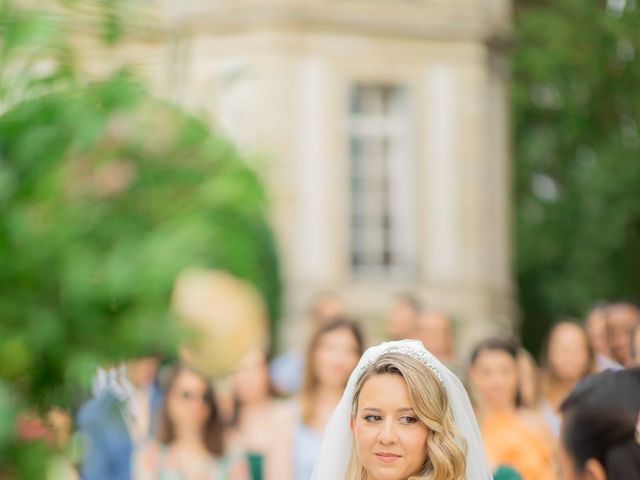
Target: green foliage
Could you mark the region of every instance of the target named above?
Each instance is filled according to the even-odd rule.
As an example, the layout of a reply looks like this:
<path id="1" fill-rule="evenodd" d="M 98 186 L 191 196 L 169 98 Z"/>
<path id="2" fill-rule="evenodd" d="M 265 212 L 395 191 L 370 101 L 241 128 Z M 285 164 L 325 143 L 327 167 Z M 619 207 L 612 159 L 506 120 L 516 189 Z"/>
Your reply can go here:
<path id="1" fill-rule="evenodd" d="M 523 335 L 528 346 L 535 351 L 549 325 L 563 316 L 581 316 L 596 300 L 620 297 L 638 298 L 640 294 L 640 159 L 640 8 L 628 0 L 625 12 L 608 11 L 603 2 L 584 2 L 580 0 L 558 0 L 553 2 L 533 1 L 519 3 L 517 11 L 517 41 L 513 64 L 514 82 L 513 94 L 516 158 L 516 217 L 517 277 L 524 314 Z"/>
<path id="2" fill-rule="evenodd" d="M 126 78 L 117 77 L 82 89 L 58 93 L 23 103 L 0 118 L 0 132 L 4 186 L 0 203 L 0 287 L 1 291 L 0 376 L 12 381 L 34 401 L 50 402 L 63 394 L 61 386 L 76 386 L 92 364 L 130 356 L 142 351 L 172 348 L 176 344 L 168 306 L 173 280 L 187 266 L 221 267 L 255 283 L 271 301 L 271 316 L 277 317 L 278 280 L 273 241 L 266 220 L 264 191 L 257 177 L 225 140 L 209 132 L 205 125 L 171 107 L 148 99 L 140 87 Z M 24 386 L 19 380 L 28 376 Z"/>
<path id="3" fill-rule="evenodd" d="M 119 72 L 104 80 L 87 84 L 76 62 L 68 30 L 61 27 L 68 8 L 98 8 L 96 36 L 111 46 L 120 40 L 125 31 L 120 0 L 64 1 L 57 16 L 31 10 L 18 10 L 12 2 L 0 0 L 0 478 L 41 479 L 47 464 L 43 442 L 16 442 L 14 426 L 17 413 L 71 403 L 80 388 L 86 387 L 97 363 L 115 361 L 150 351 L 172 351 L 183 334 L 169 311 L 171 287 L 178 273 L 190 266 L 224 269 L 253 283 L 266 297 L 275 334 L 281 287 L 274 241 L 267 219 L 267 200 L 262 183 L 227 140 L 209 130 L 204 123 L 172 106 L 152 99 L 131 75 Z"/>
<path id="4" fill-rule="evenodd" d="M 73 50 L 64 27 L 60 20 L 46 11 L 20 8 L 14 2 L 7 0 L 0 0 L 0 113 L 25 98 L 42 94 L 53 89 L 67 86 L 76 80 L 77 67 Z"/>

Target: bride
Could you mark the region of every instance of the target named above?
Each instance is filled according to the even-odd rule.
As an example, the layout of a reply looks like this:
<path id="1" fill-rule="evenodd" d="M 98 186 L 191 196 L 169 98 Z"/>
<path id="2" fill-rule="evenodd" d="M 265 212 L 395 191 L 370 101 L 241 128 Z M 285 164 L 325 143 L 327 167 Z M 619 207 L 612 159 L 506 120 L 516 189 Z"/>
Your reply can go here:
<path id="1" fill-rule="evenodd" d="M 486 460 L 478 426 L 466 391 L 459 380 L 416 340 L 383 343 L 366 351 L 351 375 L 344 393 L 326 428 L 320 453 L 314 469 L 313 480 L 491 480 L 492 476 Z"/>

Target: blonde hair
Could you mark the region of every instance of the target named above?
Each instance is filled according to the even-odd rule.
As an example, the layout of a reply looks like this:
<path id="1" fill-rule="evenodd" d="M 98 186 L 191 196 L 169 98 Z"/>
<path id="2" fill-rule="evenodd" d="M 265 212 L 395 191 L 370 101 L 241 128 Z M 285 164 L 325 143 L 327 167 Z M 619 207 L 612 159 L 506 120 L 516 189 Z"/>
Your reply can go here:
<path id="1" fill-rule="evenodd" d="M 434 371 L 422 362 L 407 355 L 399 353 L 386 353 L 381 356 L 363 372 L 356 385 L 352 407 L 352 416 L 357 414 L 359 395 L 366 381 L 374 376 L 388 374 L 401 375 L 407 386 L 412 406 L 418 418 L 430 431 L 426 445 L 427 460 L 420 472 L 410 479 L 439 480 L 464 480 L 466 472 L 466 442 L 457 430 L 444 386 Z M 366 480 L 366 471 L 358 458 L 355 447 L 352 450 L 351 457 L 345 480 Z"/>

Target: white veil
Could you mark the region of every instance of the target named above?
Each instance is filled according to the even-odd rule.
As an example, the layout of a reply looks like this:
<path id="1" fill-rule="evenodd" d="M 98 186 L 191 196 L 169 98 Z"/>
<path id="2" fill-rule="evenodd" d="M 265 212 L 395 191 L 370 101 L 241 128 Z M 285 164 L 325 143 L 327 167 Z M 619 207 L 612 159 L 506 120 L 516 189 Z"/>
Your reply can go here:
<path id="1" fill-rule="evenodd" d="M 491 480 L 492 476 L 486 457 L 478 425 L 468 396 L 464 387 L 457 377 L 423 347 L 421 342 L 413 340 L 386 342 L 370 348 L 364 353 L 349 379 L 344 394 L 330 418 L 324 433 L 320 452 L 315 465 L 312 480 L 344 480 L 352 449 L 352 433 L 349 426 L 353 399 L 356 384 L 367 366 L 374 362 L 385 353 L 394 352 L 404 353 L 420 360 L 434 370 L 443 383 L 446 390 L 456 426 L 467 443 L 467 457 L 466 480 Z"/>

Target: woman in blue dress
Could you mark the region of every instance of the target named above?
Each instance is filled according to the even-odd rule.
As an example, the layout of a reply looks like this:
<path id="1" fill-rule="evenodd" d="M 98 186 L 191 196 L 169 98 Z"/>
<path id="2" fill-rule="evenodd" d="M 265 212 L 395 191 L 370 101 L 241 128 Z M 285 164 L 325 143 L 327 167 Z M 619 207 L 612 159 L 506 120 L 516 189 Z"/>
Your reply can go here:
<path id="1" fill-rule="evenodd" d="M 321 445 L 322 436 L 327 420 L 343 394 L 349 376 L 356 365 L 364 349 L 363 335 L 358 324 L 347 319 L 338 318 L 319 328 L 314 334 L 308 347 L 302 388 L 297 407 L 297 421 L 294 428 L 293 439 L 293 460 L 294 480 L 310 480 L 315 462 Z"/>

